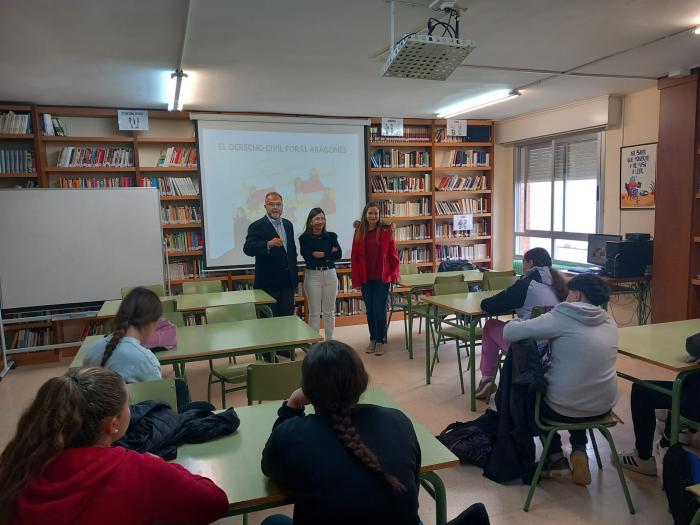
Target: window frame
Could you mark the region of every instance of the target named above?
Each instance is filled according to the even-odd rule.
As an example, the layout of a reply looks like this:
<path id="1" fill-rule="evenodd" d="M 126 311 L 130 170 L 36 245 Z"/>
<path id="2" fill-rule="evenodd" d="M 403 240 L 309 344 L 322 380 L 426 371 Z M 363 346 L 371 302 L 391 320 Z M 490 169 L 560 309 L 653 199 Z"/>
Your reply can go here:
<path id="1" fill-rule="evenodd" d="M 517 143 L 514 150 L 514 184 L 513 188 L 514 198 L 514 253 L 516 260 L 523 257 L 517 253 L 518 241 L 520 237 L 537 237 L 549 240 L 549 251 L 553 258 L 557 263 L 587 264 L 578 262 L 561 260 L 554 259 L 554 248 L 556 240 L 587 241 L 589 233 L 566 232 L 566 209 L 567 173 L 564 174 L 564 180 L 561 209 L 562 216 L 561 225 L 562 230 L 554 230 L 556 205 L 555 207 L 556 144 L 578 142 L 582 137 L 595 136 L 598 155 L 598 160 L 596 202 L 596 220 L 595 233 L 601 233 L 603 228 L 604 196 L 605 164 L 605 143 L 602 129 L 595 129 L 581 132 L 563 134 Z M 547 144 L 550 149 L 552 159 L 549 180 L 551 185 L 550 204 L 550 230 L 533 230 L 526 227 L 527 220 L 525 213 L 528 204 L 527 181 L 527 170 L 529 147 Z M 523 196 L 521 201 L 519 187 L 522 183 Z"/>

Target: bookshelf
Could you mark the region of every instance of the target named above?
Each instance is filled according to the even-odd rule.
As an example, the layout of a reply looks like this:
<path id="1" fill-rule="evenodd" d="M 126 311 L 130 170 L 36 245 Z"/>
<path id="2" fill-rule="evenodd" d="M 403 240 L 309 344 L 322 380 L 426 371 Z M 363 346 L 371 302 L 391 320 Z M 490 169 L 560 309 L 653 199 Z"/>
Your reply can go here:
<path id="1" fill-rule="evenodd" d="M 35 187 L 39 185 L 39 172 L 37 164 L 36 153 L 37 149 L 34 117 L 35 113 L 34 106 L 15 104 L 0 104 L 0 188 L 21 187 Z"/>
<path id="2" fill-rule="evenodd" d="M 465 259 L 490 268 L 492 251 L 491 226 L 493 195 L 493 122 L 485 120 L 468 120 L 468 137 L 446 137 L 446 121 L 429 119 L 404 119 L 405 138 L 390 138 L 380 136 L 381 118 L 372 118 L 368 139 L 368 200 L 379 202 L 385 219 L 393 224 L 399 258 L 402 263 L 417 263 L 421 271 L 435 271 L 445 257 Z M 474 227 L 470 232 L 456 232 L 452 230 L 453 216 L 458 213 L 473 213 Z"/>

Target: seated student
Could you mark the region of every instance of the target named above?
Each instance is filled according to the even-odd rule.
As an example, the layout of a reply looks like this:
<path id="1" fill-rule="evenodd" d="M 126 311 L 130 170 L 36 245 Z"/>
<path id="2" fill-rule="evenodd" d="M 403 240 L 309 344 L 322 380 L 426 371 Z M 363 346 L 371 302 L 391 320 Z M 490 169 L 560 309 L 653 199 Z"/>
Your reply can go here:
<path id="1" fill-rule="evenodd" d="M 179 465 L 170 463 L 150 454 L 141 454 L 112 444 L 122 437 L 130 422 L 128 398 L 123 379 L 113 371 L 102 368 L 82 368 L 48 380 L 40 389 L 35 399 L 19 420 L 16 433 L 0 457 L 0 525 L 46 524 L 59 525 L 125 524 L 136 525 L 160 522 L 198 524 L 210 523 L 224 516 L 228 509 L 228 499 L 225 493 L 207 478 L 192 474 Z"/>
<path id="2" fill-rule="evenodd" d="M 353 349 L 340 341 L 331 340 L 316 344 L 309 351 L 302 364 L 302 384 L 279 409 L 277 420 L 263 452 L 262 471 L 292 492 L 295 502 L 293 524 L 298 525 L 314 524 L 355 525 L 359 524 L 418 525 L 418 494 L 421 451 L 411 421 L 399 410 L 368 404 L 357 404 L 368 383 L 368 376 L 361 360 Z M 488 525 L 488 516 L 482 504 L 475 504 L 460 515 L 455 524 Z M 292 520 L 286 516 L 274 515 L 263 521 L 264 525 L 291 524 Z M 316 414 L 305 416 L 303 409 L 308 403 L 314 406 Z"/>
<path id="3" fill-rule="evenodd" d="M 571 279 L 568 283 L 569 293 L 565 302 L 557 305 L 553 310 L 534 319 L 510 321 L 505 327 L 503 333 L 504 340 L 512 342 L 526 339 L 551 340 L 551 362 L 545 374 L 548 385 L 540 413 L 542 418 L 565 422 L 583 422 L 600 418 L 611 410 L 617 399 L 617 380 L 615 366 L 617 355 L 617 326 L 613 318 L 599 306 L 609 300 L 609 286 L 598 275 L 582 274 Z M 570 457 L 574 482 L 583 486 L 591 482 L 586 449 L 587 439 L 585 430 L 569 431 L 572 450 Z M 556 434 L 551 442 L 548 470 L 568 470 L 569 466 L 562 453 L 561 438 Z"/>
<path id="4" fill-rule="evenodd" d="M 515 310 L 519 319 L 529 319 L 534 306 L 553 306 L 566 299 L 568 291 L 564 277 L 552 267 L 552 260 L 546 249 L 537 247 L 529 250 L 523 255 L 523 276 L 511 286 L 492 297 L 482 300 L 481 309 L 492 315 L 499 314 Z M 484 324 L 480 365 L 481 379 L 476 392 L 476 398 L 488 400 L 491 394 L 496 391 L 495 376 L 498 366 L 500 352 L 506 351 L 509 345 L 503 338 L 505 322 L 492 318 Z"/>

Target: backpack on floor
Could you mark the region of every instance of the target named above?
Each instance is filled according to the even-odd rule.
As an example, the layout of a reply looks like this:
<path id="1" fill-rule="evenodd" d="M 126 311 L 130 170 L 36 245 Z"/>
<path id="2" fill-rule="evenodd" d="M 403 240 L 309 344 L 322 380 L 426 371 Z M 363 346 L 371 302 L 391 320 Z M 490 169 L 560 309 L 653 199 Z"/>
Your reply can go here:
<path id="1" fill-rule="evenodd" d="M 436 438 L 460 459 L 460 463 L 470 463 L 482 468 L 486 466 L 491 455 L 495 440 L 498 416 L 494 411 L 488 409 L 485 413 L 475 420 L 464 422 L 455 422 L 447 426 Z"/>
<path id="2" fill-rule="evenodd" d="M 675 525 L 689 525 L 693 517 L 700 506 L 695 496 L 684 489 L 694 483 L 691 454 L 684 449 L 681 444 L 677 443 L 669 448 L 663 462 L 663 485 L 668 500 L 670 512 L 673 517 Z"/>

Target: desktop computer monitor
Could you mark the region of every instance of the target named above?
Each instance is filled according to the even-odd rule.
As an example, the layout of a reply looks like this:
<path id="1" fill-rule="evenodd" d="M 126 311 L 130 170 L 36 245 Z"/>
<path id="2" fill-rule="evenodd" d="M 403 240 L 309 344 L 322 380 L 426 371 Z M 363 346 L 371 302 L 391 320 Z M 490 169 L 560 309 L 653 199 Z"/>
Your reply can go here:
<path id="1" fill-rule="evenodd" d="M 591 264 L 605 268 L 607 256 L 606 253 L 606 243 L 610 241 L 621 241 L 622 237 L 619 235 L 591 234 L 588 237 L 588 247 L 587 262 Z"/>

